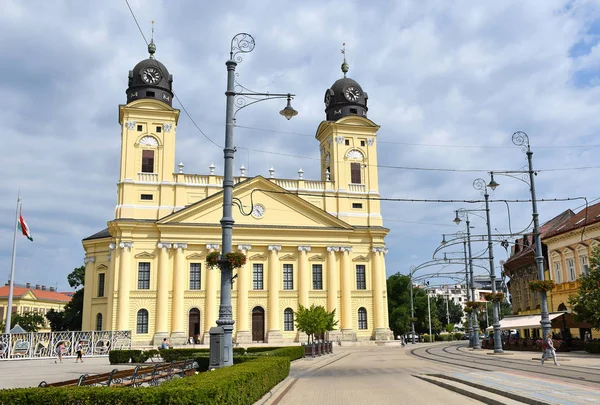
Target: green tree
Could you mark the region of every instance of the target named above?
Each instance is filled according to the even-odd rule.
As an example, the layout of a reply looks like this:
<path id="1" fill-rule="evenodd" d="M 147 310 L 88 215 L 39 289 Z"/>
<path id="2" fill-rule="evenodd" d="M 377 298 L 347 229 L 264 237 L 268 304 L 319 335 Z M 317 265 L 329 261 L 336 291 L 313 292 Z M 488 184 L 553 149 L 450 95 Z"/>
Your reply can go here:
<path id="1" fill-rule="evenodd" d="M 65 307 L 64 311 L 49 311 L 46 315 L 47 318 L 53 331 L 81 330 L 82 324 L 83 301 L 84 293 L 84 288 L 81 288 L 75 292 L 70 302 Z M 67 277 L 68 282 L 72 288 L 76 288 L 80 286 L 84 287 L 85 271 L 85 266 L 82 266 L 74 269 Z"/>
<path id="2" fill-rule="evenodd" d="M 11 318 L 11 329 L 17 325 L 21 326 L 25 331 L 30 332 L 36 332 L 45 325 L 46 321 L 42 315 L 38 313 L 31 312 L 27 312 L 22 314 L 12 313 Z M 1 328 L 4 329 L 5 322 L 2 322 Z"/>
<path id="3" fill-rule="evenodd" d="M 444 327 L 448 324 L 448 318 L 447 313 L 449 313 L 450 324 L 454 325 L 460 323 L 464 314 L 463 313 L 462 306 L 452 300 L 448 300 L 445 296 L 438 295 L 435 299 L 437 310 L 436 315 Z"/>
<path id="4" fill-rule="evenodd" d="M 596 329 L 600 329 L 600 247 L 596 247 L 593 251 L 592 255 L 589 260 L 590 264 L 588 273 L 579 277 L 579 286 L 577 295 L 569 297 L 569 303 L 576 315 L 576 319 L 580 321 L 586 321 Z"/>
<path id="5" fill-rule="evenodd" d="M 338 323 L 335 319 L 335 310 L 331 312 L 327 312 L 323 306 L 315 306 L 313 303 L 309 309 L 299 304 L 299 309 L 295 313 L 295 323 L 298 330 L 307 334 L 307 343 L 314 342 L 315 338 L 315 335 L 322 339 L 325 333 L 334 330 Z"/>
<path id="6" fill-rule="evenodd" d="M 410 277 L 398 273 L 391 276 L 387 279 L 389 323 L 392 330 L 395 336 L 407 333 L 411 331 L 410 312 Z M 415 329 L 416 333 L 424 333 L 429 331 L 429 317 L 426 291 L 422 288 L 418 287 L 413 287 L 413 302 L 415 321 Z M 434 298 L 431 302 L 432 326 L 432 330 L 437 309 Z"/>

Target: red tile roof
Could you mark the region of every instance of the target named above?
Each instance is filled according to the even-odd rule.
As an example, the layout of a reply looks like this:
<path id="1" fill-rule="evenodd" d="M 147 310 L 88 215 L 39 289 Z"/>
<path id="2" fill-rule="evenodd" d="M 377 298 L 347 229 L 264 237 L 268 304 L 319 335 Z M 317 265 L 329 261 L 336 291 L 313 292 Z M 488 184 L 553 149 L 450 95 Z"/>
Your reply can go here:
<path id="1" fill-rule="evenodd" d="M 556 228 L 551 231 L 546 233 L 542 238 L 548 238 L 571 231 L 582 228 L 589 225 L 600 222 L 600 202 L 585 208 L 570 218 L 561 226 Z"/>
<path id="2" fill-rule="evenodd" d="M 46 301 L 50 301 L 67 302 L 71 301 L 71 297 L 63 293 L 45 290 L 29 288 L 19 287 L 14 286 L 13 291 L 13 297 L 23 297 L 29 290 L 33 293 L 37 299 Z M 0 289 L 0 298 L 7 298 L 9 294 L 9 286 L 2 286 Z"/>

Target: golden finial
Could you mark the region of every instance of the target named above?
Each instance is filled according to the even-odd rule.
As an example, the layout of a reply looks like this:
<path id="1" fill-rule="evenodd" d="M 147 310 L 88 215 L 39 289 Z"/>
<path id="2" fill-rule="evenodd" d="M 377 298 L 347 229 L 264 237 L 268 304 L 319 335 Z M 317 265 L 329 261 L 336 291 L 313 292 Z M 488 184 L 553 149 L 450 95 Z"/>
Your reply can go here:
<path id="1" fill-rule="evenodd" d="M 341 66 L 341 69 L 344 75 L 344 79 L 346 76 L 346 74 L 349 70 L 349 66 L 346 61 L 346 54 L 345 43 L 343 43 L 343 48 L 341 49 L 341 53 L 344 55 L 343 60 L 343 62 Z"/>
<path id="2" fill-rule="evenodd" d="M 154 54 L 156 50 L 156 47 L 153 40 L 154 32 L 154 20 L 152 20 L 152 34 L 150 43 L 148 45 L 148 51 L 150 55 L 150 59 L 154 59 Z"/>

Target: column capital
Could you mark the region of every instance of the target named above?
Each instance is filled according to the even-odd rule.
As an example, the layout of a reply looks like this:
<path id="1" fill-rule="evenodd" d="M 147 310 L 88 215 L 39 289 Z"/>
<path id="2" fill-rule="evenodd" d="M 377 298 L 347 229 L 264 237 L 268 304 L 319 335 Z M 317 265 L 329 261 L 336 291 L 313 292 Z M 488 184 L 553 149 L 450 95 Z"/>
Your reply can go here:
<path id="1" fill-rule="evenodd" d="M 268 250 L 271 251 L 280 251 L 282 247 L 280 246 L 282 245 L 268 245 Z"/>
<path id="2" fill-rule="evenodd" d="M 352 247 L 350 246 L 342 246 L 338 248 L 341 250 L 339 251 L 344 252 L 352 252 Z"/>
<path id="3" fill-rule="evenodd" d="M 165 248 L 168 249 L 172 248 L 172 246 L 173 244 L 169 242 L 158 242 L 157 245 L 158 248 L 161 249 Z"/>
<path id="4" fill-rule="evenodd" d="M 382 253 L 386 254 L 388 253 L 388 249 L 385 247 L 373 247 L 372 250 L 373 253 Z"/>
<path id="5" fill-rule="evenodd" d="M 206 244 L 206 249 L 211 250 L 219 250 L 220 246 L 219 244 Z"/>
<path id="6" fill-rule="evenodd" d="M 84 259 L 84 263 L 86 264 L 90 263 L 94 263 L 95 261 L 95 257 L 85 257 Z"/>
<path id="7" fill-rule="evenodd" d="M 237 246 L 238 250 L 247 250 L 247 251 L 252 249 L 252 246 L 248 244 L 240 244 Z"/>
<path id="8" fill-rule="evenodd" d="M 116 244 L 114 243 L 109 243 L 108 247 L 110 251 L 111 250 L 114 250 L 116 248 Z"/>
<path id="9" fill-rule="evenodd" d="M 187 243 L 174 243 L 172 244 L 174 249 L 186 249 L 187 247 Z"/>
<path id="10" fill-rule="evenodd" d="M 340 249 L 340 247 L 336 246 L 328 246 L 327 249 L 328 252 L 338 252 Z"/>
<path id="11" fill-rule="evenodd" d="M 130 249 L 133 248 L 134 244 L 135 243 L 131 241 L 129 242 L 121 242 L 120 241 L 119 246 L 121 249 L 130 248 Z"/>
<path id="12" fill-rule="evenodd" d="M 307 252 L 311 251 L 311 246 L 305 245 L 301 245 L 299 246 L 298 247 L 298 251 L 303 252 L 301 251 Z"/>

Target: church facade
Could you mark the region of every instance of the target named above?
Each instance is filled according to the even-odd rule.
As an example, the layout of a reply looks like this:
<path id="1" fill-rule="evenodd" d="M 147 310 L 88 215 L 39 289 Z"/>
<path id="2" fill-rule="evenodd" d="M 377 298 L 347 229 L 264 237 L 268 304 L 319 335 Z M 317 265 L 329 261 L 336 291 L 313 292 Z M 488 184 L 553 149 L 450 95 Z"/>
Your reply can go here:
<path id="1" fill-rule="evenodd" d="M 235 341 L 241 344 L 256 342 L 283 343 L 303 340 L 294 323 L 294 313 L 300 304 L 308 307 L 313 303 L 335 311 L 339 329 L 331 335 L 342 340 L 387 340 L 393 338 L 388 323 L 384 238 L 390 230 L 384 228 L 378 198 L 377 145 L 378 126 L 367 118 L 367 95 L 358 83 L 346 76 L 348 64 L 341 65 L 345 76 L 334 83 L 325 93 L 326 118 L 317 128 L 315 137 L 321 152 L 321 176 L 320 180 L 292 179 L 246 177 L 244 170 L 234 180 L 233 196 L 245 207 L 245 214 L 234 209 L 233 247 L 248 256 L 245 266 L 234 271 L 232 298 Z M 208 174 L 187 174 L 180 164 L 176 170 L 175 142 L 179 111 L 172 107 L 172 77 L 165 66 L 154 58 L 155 47 L 152 42 L 149 47 L 150 57 L 138 63 L 130 73 L 126 104 L 119 107 L 119 122 L 121 126 L 121 156 L 115 216 L 105 229 L 83 240 L 86 264 L 83 330 L 132 330 L 133 345 L 157 344 L 166 336 L 173 345 L 193 338 L 208 344 L 208 330 L 217 323 L 220 294 L 220 271 L 206 268 L 205 259 L 210 252 L 220 251 L 223 177 L 215 174 L 213 164 Z"/>

